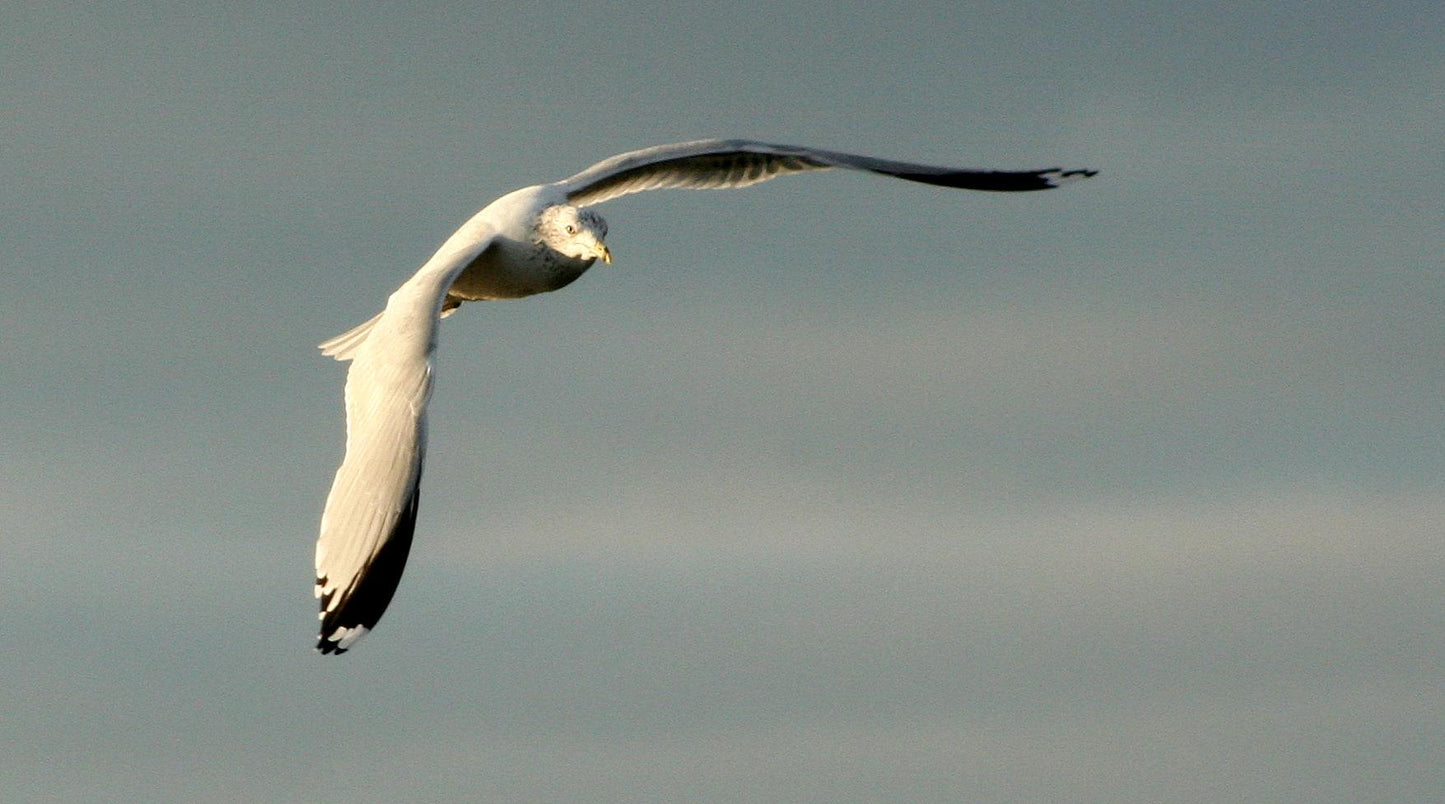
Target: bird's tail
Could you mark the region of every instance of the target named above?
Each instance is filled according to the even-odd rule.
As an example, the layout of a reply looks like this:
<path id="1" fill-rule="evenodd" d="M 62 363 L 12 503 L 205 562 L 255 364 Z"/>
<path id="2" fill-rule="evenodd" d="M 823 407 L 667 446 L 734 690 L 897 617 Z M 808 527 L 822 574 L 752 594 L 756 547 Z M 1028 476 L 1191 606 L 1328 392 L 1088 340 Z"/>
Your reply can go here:
<path id="1" fill-rule="evenodd" d="M 381 317 L 380 313 L 364 323 L 346 332 L 321 343 L 319 347 L 323 355 L 332 357 L 339 361 L 351 360 L 357 351 L 365 341 L 373 327 Z"/>

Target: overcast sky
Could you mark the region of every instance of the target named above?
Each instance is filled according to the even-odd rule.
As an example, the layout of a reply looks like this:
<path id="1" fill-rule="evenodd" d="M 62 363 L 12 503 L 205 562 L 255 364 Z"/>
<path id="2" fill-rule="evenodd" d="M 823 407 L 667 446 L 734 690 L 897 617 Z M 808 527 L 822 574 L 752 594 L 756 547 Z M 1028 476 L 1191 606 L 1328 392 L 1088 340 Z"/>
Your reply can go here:
<path id="1" fill-rule="evenodd" d="M 576 4 L 7 4 L 0 12 L 0 449 L 0 687 L 0 799 L 7 801 L 1292 801 L 1391 802 L 1434 799 L 1445 787 L 1445 225 L 1445 13 L 1439 3 L 949 3 Z M 1011 196 L 953 191 L 849 173 L 806 174 L 739 191 L 635 195 L 603 206 L 615 260 L 552 296 L 467 306 L 442 326 L 426 475 L 412 559 L 389 613 L 347 656 L 317 656 L 311 560 L 320 510 L 343 447 L 342 367 L 314 346 L 370 316 L 460 222 L 504 191 L 562 177 L 621 150 L 704 136 L 742 136 L 976 168 L 1099 168 L 1099 177 L 1059 191 Z"/>

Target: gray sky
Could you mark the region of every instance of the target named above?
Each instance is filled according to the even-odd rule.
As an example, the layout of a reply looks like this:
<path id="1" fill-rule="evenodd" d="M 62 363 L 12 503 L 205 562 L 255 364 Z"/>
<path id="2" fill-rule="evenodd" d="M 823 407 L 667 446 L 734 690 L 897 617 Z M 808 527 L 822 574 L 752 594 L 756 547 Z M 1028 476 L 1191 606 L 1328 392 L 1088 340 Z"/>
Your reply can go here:
<path id="1" fill-rule="evenodd" d="M 14 801 L 524 800 L 529 801 L 1407 801 L 1445 790 L 1445 546 L 1445 316 L 1440 187 L 1445 161 L 1445 15 L 1439 4 L 1139 4 L 773 3 L 450 6 L 10 4 L 0 14 L 0 348 L 7 380 L 0 398 L 0 628 L 1 800 Z M 651 193 L 604 205 L 615 261 L 550 297 L 470 306 L 444 324 L 418 538 L 397 598 L 375 632 L 340 659 L 315 655 L 311 557 L 320 508 L 342 450 L 341 367 L 313 345 L 365 319 L 471 213 L 508 189 L 562 177 L 620 150 L 703 136 L 745 136 L 924 161 L 999 168 L 1098 167 L 1100 177 L 1062 191 L 1018 196 L 959 193 L 848 173 L 812 174 L 727 193 Z"/>

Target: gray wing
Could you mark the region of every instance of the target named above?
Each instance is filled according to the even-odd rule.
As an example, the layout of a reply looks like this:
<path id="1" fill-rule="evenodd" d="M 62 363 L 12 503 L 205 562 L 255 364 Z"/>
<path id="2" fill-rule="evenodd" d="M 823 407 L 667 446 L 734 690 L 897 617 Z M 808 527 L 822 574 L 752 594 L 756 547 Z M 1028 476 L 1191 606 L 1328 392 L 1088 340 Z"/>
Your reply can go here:
<path id="1" fill-rule="evenodd" d="M 1049 189 L 1073 180 L 1094 176 L 1097 171 L 1054 168 L 1024 171 L 993 171 L 924 165 L 805 147 L 773 144 L 744 140 L 704 140 L 652 147 L 610 157 L 558 183 L 570 203 L 583 207 L 641 191 L 670 188 L 713 189 L 742 187 L 792 173 L 839 168 L 861 170 L 943 187 L 993 191 L 1025 191 Z"/>
<path id="2" fill-rule="evenodd" d="M 385 611 L 399 583 L 409 551 L 417 515 L 418 493 L 425 449 L 426 409 L 432 386 L 432 364 L 440 309 L 454 277 L 492 241 L 491 228 L 474 220 L 454 234 L 422 268 L 389 298 L 386 309 L 369 323 L 361 342 L 349 348 L 350 363 L 345 392 L 347 423 L 346 451 L 326 501 L 316 548 L 316 596 L 320 601 L 320 633 L 316 649 L 325 654 L 342 653 L 373 627 Z"/>

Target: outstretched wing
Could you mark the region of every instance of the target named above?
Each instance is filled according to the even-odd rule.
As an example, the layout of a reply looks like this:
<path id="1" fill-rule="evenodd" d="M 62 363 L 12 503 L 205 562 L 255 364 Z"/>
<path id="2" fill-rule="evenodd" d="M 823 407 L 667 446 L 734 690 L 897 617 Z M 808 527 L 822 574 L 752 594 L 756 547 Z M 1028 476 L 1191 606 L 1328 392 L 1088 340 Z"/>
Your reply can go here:
<path id="1" fill-rule="evenodd" d="M 320 633 L 317 647 L 323 654 L 342 653 L 374 626 L 388 606 L 399 583 L 411 543 L 417 514 L 418 492 L 425 448 L 426 408 L 430 395 L 438 318 L 447 290 L 458 273 L 490 243 L 492 236 L 472 223 L 455 233 L 421 269 L 389 298 L 385 311 L 372 321 L 364 339 L 351 350 L 345 393 L 347 421 L 346 455 L 336 474 L 323 513 L 316 550 L 316 596 L 320 601 Z"/>
<path id="2" fill-rule="evenodd" d="M 1054 168 L 1026 171 L 992 171 L 923 165 L 819 149 L 742 140 L 705 140 L 644 148 L 608 158 L 558 183 L 571 204 L 589 206 L 632 193 L 666 188 L 713 189 L 742 187 L 792 173 L 839 168 L 862 170 L 922 183 L 954 188 L 993 191 L 1028 191 L 1055 188 L 1066 182 L 1095 175 L 1096 171 Z"/>

